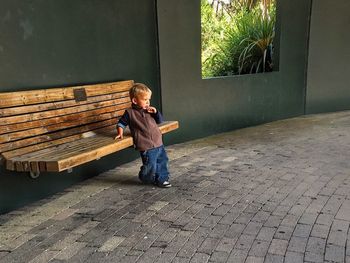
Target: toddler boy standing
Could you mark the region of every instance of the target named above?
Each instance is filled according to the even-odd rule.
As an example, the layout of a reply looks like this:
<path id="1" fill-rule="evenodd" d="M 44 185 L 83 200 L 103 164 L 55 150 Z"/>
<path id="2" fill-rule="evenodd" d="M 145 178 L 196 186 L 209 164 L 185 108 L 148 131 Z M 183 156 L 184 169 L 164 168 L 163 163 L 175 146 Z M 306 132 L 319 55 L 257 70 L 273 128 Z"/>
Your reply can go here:
<path id="1" fill-rule="evenodd" d="M 142 163 L 139 174 L 139 179 L 144 183 L 151 183 L 161 187 L 167 188 L 172 186 L 169 182 L 168 162 L 168 158 L 163 144 L 161 131 L 159 129 L 157 124 L 164 122 L 160 112 L 154 107 L 150 106 L 150 101 L 152 93 L 150 89 L 146 85 L 139 83 L 135 83 L 129 92 L 132 104 L 131 108 L 127 109 L 123 115 L 119 120 L 117 126 L 117 135 L 115 139 L 123 139 L 123 132 L 126 126 L 129 126 L 136 150 L 140 152 Z"/>

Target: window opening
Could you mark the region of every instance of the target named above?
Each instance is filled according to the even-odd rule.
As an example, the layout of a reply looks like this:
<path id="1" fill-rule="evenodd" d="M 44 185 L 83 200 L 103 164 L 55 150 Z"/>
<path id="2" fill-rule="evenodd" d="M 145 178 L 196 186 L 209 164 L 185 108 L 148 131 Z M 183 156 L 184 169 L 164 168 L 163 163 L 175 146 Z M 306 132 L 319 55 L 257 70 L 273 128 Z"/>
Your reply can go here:
<path id="1" fill-rule="evenodd" d="M 201 25 L 202 47 L 202 77 L 205 78 L 224 76 L 248 74 L 267 72 L 277 70 L 278 63 L 276 63 L 277 57 L 274 53 L 276 44 L 275 37 L 276 33 L 276 0 L 201 0 Z"/>

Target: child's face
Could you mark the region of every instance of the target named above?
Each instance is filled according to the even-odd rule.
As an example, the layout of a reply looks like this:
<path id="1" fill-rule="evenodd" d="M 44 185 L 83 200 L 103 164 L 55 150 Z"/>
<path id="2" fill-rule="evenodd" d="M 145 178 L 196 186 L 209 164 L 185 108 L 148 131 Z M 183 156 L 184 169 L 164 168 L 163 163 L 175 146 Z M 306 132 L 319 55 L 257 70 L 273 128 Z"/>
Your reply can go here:
<path id="1" fill-rule="evenodd" d="M 147 109 L 150 105 L 151 94 L 147 93 L 142 93 L 144 94 L 139 94 L 138 96 L 133 98 L 132 101 L 133 103 L 137 105 L 141 108 L 143 109 Z"/>

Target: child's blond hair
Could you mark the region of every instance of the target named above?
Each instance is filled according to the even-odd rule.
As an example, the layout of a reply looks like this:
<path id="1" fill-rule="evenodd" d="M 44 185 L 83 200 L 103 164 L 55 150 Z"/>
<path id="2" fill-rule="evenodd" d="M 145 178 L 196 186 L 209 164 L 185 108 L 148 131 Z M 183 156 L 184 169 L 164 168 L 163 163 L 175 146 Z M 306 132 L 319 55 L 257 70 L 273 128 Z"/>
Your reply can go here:
<path id="1" fill-rule="evenodd" d="M 136 98 L 143 94 L 148 94 L 152 95 L 152 91 L 144 84 L 140 83 L 135 83 L 129 91 L 130 99 Z"/>

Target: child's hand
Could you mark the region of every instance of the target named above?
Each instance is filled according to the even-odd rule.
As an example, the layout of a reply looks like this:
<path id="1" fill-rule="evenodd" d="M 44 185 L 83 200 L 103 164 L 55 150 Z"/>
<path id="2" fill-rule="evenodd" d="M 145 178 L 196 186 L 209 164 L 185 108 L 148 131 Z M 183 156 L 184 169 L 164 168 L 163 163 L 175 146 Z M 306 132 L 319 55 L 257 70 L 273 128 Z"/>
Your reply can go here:
<path id="1" fill-rule="evenodd" d="M 157 109 L 154 107 L 151 106 L 146 109 L 148 113 L 153 113 L 153 114 L 157 113 Z"/>
<path id="2" fill-rule="evenodd" d="M 121 127 L 117 127 L 117 136 L 113 139 L 115 140 L 119 139 L 123 139 L 123 129 Z"/>
<path id="3" fill-rule="evenodd" d="M 115 140 L 119 139 L 123 139 L 123 135 L 122 134 L 118 134 L 114 139 Z"/>

